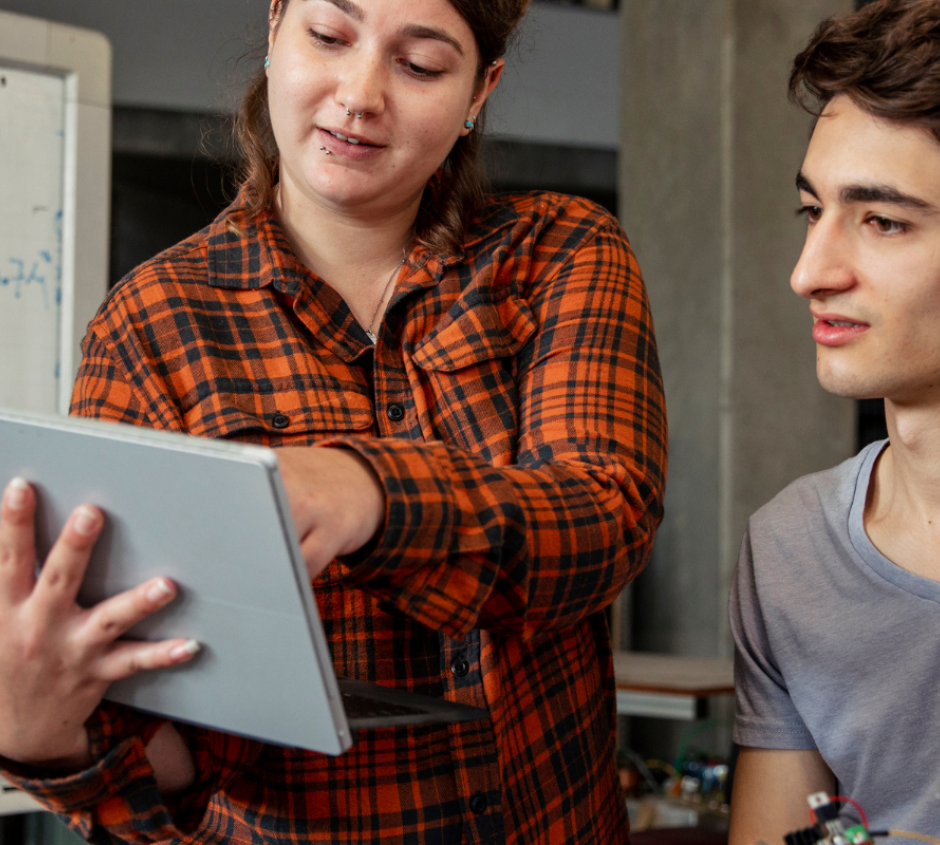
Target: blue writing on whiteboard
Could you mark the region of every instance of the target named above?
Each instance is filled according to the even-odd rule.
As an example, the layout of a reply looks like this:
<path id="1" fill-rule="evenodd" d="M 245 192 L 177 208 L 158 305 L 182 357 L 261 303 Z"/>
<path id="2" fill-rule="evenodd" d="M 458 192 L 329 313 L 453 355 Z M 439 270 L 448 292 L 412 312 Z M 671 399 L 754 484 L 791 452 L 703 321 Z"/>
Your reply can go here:
<path id="1" fill-rule="evenodd" d="M 6 274 L 0 273 L 0 288 L 11 288 L 16 299 L 21 297 L 25 288 L 35 286 L 41 289 L 44 308 L 48 311 L 51 305 L 49 287 L 49 281 L 53 283 L 53 296 L 57 307 L 61 302 L 61 260 L 62 238 L 62 212 L 58 211 L 55 217 L 56 238 L 58 243 L 59 261 L 57 266 L 53 266 L 53 254 L 47 250 L 40 250 L 33 259 L 16 256 L 10 256 L 7 260 L 13 271 Z M 50 269 L 56 274 L 52 280 L 48 278 Z"/>

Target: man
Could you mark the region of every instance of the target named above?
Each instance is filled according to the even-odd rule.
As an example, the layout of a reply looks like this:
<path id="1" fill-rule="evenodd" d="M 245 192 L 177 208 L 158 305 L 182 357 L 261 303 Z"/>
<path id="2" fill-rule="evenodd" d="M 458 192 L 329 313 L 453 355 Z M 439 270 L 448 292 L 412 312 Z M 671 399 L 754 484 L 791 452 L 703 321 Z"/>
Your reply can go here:
<path id="1" fill-rule="evenodd" d="M 940 779 L 936 776 L 940 746 L 940 0 L 881 0 L 854 14 L 824 23 L 794 64 L 790 93 L 802 102 L 814 98 L 819 115 L 797 182 L 807 226 L 806 244 L 790 281 L 795 292 L 809 301 L 817 350 L 817 374 L 825 390 L 851 398 L 884 397 L 889 441 L 873 444 L 837 468 L 798 480 L 751 518 L 732 589 L 730 612 L 736 646 L 737 713 L 734 738 L 741 748 L 732 802 L 731 845 L 779 844 L 785 834 L 809 826 L 807 795 L 822 790 L 851 797 L 867 812 L 870 829 L 898 829 L 936 835 L 940 830 Z M 843 804 L 843 821 L 858 822 L 854 808 Z"/>

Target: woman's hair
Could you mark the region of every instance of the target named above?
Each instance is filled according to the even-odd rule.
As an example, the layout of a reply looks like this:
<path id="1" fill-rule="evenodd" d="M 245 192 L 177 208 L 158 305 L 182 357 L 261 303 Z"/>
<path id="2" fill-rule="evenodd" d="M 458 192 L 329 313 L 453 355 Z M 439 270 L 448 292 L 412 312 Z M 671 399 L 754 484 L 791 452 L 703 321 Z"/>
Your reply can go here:
<path id="1" fill-rule="evenodd" d="M 940 141 L 940 0 L 879 0 L 850 15 L 825 21 L 817 29 L 807 47 L 794 61 L 789 83 L 790 97 L 817 117 L 831 99 L 844 94 L 851 98 L 857 107 L 876 117 L 919 126 L 929 131 Z M 808 96 L 816 102 L 808 104 Z"/>
<path id="2" fill-rule="evenodd" d="M 455 252 L 461 248 L 466 230 L 483 203 L 488 187 L 480 156 L 482 136 L 486 124 L 483 107 L 470 134 L 459 138 L 444 163 L 445 177 L 431 182 L 422 200 L 415 226 L 416 238 L 428 247 L 443 252 Z M 251 217 L 273 202 L 278 168 L 278 152 L 270 122 L 266 75 L 262 67 L 253 78 L 243 99 L 235 127 L 237 145 L 240 152 L 242 177 L 254 191 L 247 210 Z M 474 35 L 480 55 L 480 63 L 477 69 L 477 84 L 482 87 L 489 65 L 504 55 L 511 36 L 531 0 L 448 0 L 468 24 Z M 281 17 L 290 0 L 280 0 L 275 12 Z"/>

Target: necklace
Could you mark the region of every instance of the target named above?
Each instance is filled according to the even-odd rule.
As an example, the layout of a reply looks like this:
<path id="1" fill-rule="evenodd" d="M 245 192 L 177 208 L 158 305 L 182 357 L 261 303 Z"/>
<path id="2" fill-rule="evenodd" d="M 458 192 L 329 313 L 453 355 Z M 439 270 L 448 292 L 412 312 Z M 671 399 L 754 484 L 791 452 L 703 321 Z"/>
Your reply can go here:
<path id="1" fill-rule="evenodd" d="M 392 282 L 398 273 L 400 269 L 407 261 L 407 256 L 405 248 L 403 246 L 403 257 L 400 263 L 395 267 L 386 283 L 379 301 L 378 302 L 368 325 L 365 330 L 367 337 L 374 346 L 377 342 L 377 337 L 373 329 L 379 310 L 387 295 Z"/>

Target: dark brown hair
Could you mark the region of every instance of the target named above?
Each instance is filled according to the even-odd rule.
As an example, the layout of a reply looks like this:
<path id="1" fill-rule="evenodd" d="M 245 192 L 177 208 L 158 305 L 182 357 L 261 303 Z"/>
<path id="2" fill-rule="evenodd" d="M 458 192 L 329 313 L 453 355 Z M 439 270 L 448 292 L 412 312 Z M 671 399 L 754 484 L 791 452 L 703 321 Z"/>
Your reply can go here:
<path id="1" fill-rule="evenodd" d="M 857 107 L 877 117 L 919 126 L 929 131 L 940 141 L 940 0 L 879 0 L 850 15 L 825 21 L 818 27 L 806 49 L 794 59 L 789 86 L 791 98 L 818 117 L 829 101 L 839 95 L 848 95 Z"/>
<path id="2" fill-rule="evenodd" d="M 431 182 L 422 200 L 415 226 L 416 238 L 428 247 L 441 252 L 456 252 L 461 248 L 466 230 L 483 203 L 488 187 L 480 158 L 480 151 L 485 122 L 485 105 L 471 132 L 459 138 L 444 163 L 445 177 Z M 251 80 L 236 121 L 236 140 L 241 156 L 241 176 L 255 191 L 247 210 L 251 217 L 273 202 L 278 166 L 278 153 L 271 126 L 268 105 L 267 78 L 262 67 Z M 511 36 L 531 0 L 448 0 L 466 21 L 474 35 L 479 52 L 478 85 L 482 85 L 489 65 L 504 55 Z M 276 12 L 282 16 L 290 0 L 280 0 Z"/>

